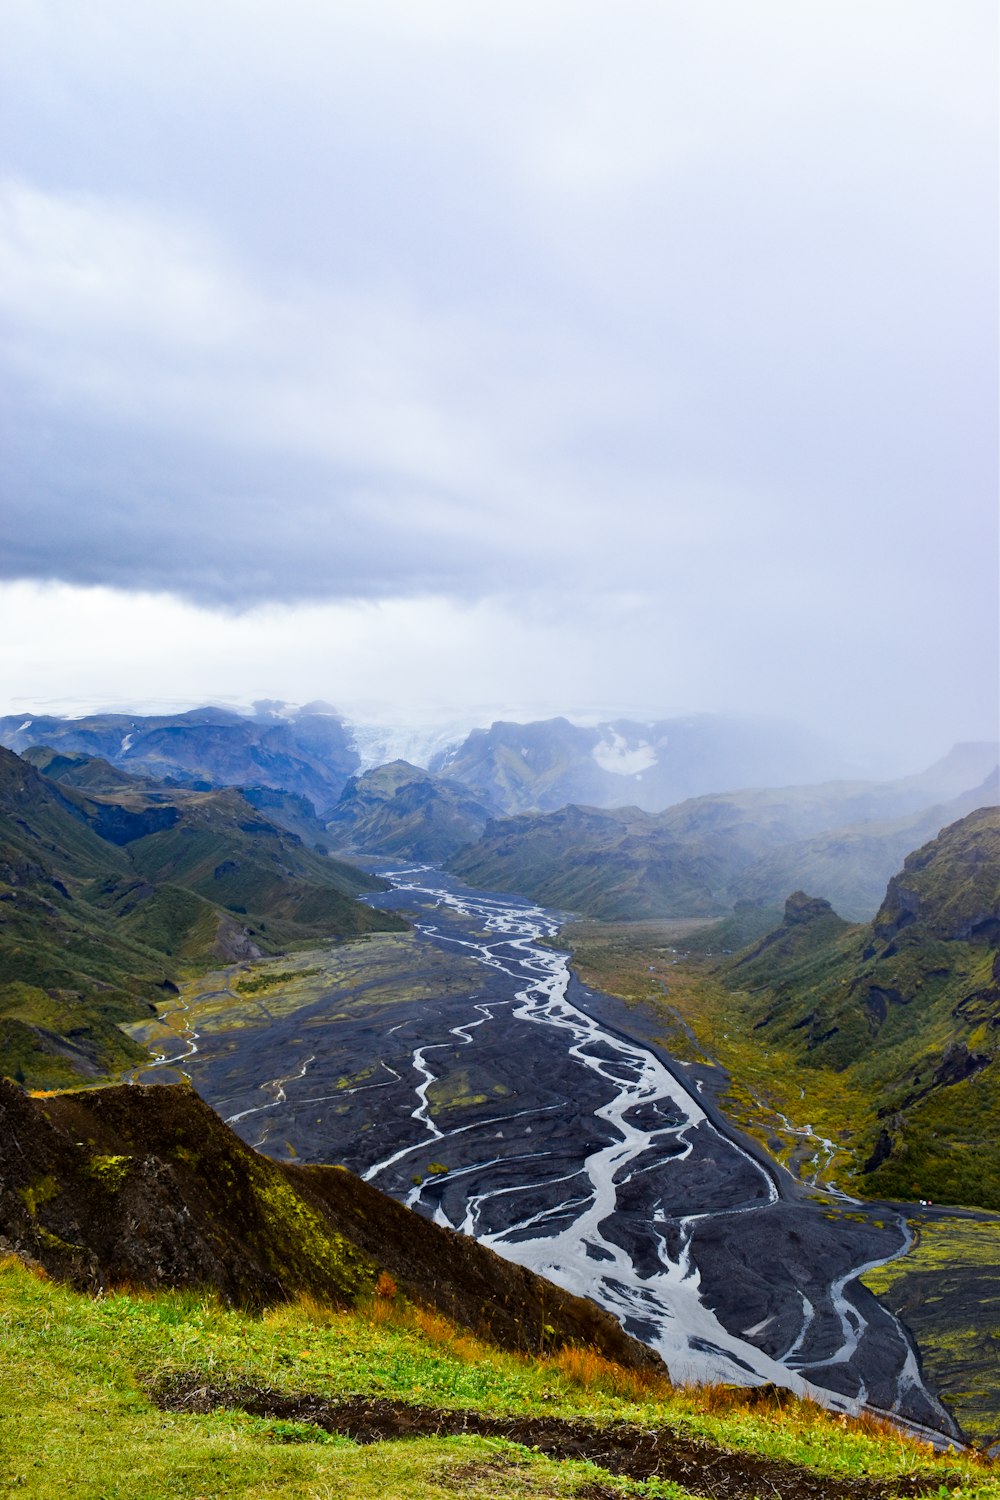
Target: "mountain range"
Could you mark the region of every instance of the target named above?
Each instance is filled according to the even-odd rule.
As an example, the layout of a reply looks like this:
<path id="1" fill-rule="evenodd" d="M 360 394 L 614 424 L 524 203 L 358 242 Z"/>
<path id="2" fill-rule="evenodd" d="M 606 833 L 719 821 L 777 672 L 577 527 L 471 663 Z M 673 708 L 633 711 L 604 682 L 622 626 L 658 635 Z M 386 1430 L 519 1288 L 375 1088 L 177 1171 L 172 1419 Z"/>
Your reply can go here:
<path id="1" fill-rule="evenodd" d="M 400 759 L 350 779 L 325 824 L 329 840 L 338 849 L 374 855 L 387 855 L 433 862 L 443 861 L 480 836 L 497 811 L 476 798 L 461 782 L 433 775 Z"/>
<path id="2" fill-rule="evenodd" d="M 654 813 L 685 798 L 727 786 L 772 786 L 801 781 L 814 781 L 843 769 L 838 757 L 820 741 L 792 727 L 717 715 L 699 715 L 642 723 L 625 719 L 584 727 L 559 718 L 525 724 L 497 721 L 488 729 L 472 730 L 462 745 L 433 756 L 428 769 L 463 783 L 481 800 L 507 814 L 555 810 L 571 802 L 603 808 L 633 805 Z"/>
<path id="3" fill-rule="evenodd" d="M 851 918 L 871 917 L 890 877 L 910 849 L 965 813 L 999 799 L 995 745 L 962 745 L 922 774 L 888 782 L 833 782 L 810 786 L 717 793 L 687 800 L 652 816 L 636 808 L 602 809 L 570 806 L 553 812 L 490 821 L 477 841 L 449 858 L 448 869 L 483 888 L 516 892 L 548 904 L 600 918 L 623 919 L 722 913 L 740 900 L 763 906 L 780 905 L 791 890 L 802 886 L 837 900 L 838 909 Z"/>
<path id="4" fill-rule="evenodd" d="M 823 1100 L 830 1120 L 840 1104 L 863 1195 L 1000 1206 L 1000 815 L 989 804 L 996 799 L 995 746 L 961 746 L 921 775 L 888 782 L 832 782 L 691 796 L 662 809 L 543 804 L 590 777 L 598 795 L 652 773 L 673 743 L 623 723 L 578 734 L 574 725 L 494 726 L 460 747 L 440 773 L 397 761 L 361 772 L 348 725 L 318 704 L 287 719 L 262 706 L 253 720 L 211 709 L 164 720 L 18 721 L 23 756 L 0 748 L 0 1074 L 0 1117 L 8 1148 L 0 1165 L 0 1248 L 81 1287 L 215 1287 L 228 1302 L 258 1308 L 298 1295 L 350 1305 L 384 1283 L 506 1348 L 538 1352 L 587 1343 L 621 1366 L 648 1372 L 654 1360 L 599 1311 L 405 1210 L 337 1168 L 280 1166 L 247 1150 L 187 1087 L 75 1089 L 146 1058 L 119 1026 L 146 1017 L 197 966 L 241 963 L 300 944 L 405 925 L 355 899 L 383 885 L 326 850 L 441 861 L 474 883 L 609 918 L 737 913 L 701 935 L 718 955 L 720 933 L 751 939 L 738 953 L 705 961 L 739 1017 L 741 1043 Z M 785 902 L 782 919 L 762 933 L 767 905 Z M 71 1091 L 31 1100 L 27 1087 Z M 531 810 L 503 816 L 529 796 Z"/>
<path id="5" fill-rule="evenodd" d="M 38 1086 L 102 1075 L 144 1055 L 119 1032 L 117 1024 L 147 1016 L 189 965 L 240 961 L 310 939 L 328 939 L 405 926 L 398 917 L 372 910 L 354 898 L 383 882 L 307 848 L 299 838 L 269 821 L 234 789 L 202 791 L 131 778 L 99 759 L 44 750 L 33 754 L 36 765 L 0 748 L 0 1071 Z"/>
<path id="6" fill-rule="evenodd" d="M 0 717 L 0 744 L 19 752 L 38 745 L 100 757 L 128 771 L 201 787 L 225 785 L 268 788 L 307 797 L 318 815 L 328 815 L 350 777 L 400 758 L 400 746 L 430 772 L 464 784 L 475 798 L 500 814 L 554 809 L 572 801 L 607 807 L 633 804 L 655 812 L 683 798 L 731 785 L 779 785 L 843 773 L 842 756 L 792 726 L 716 715 L 678 717 L 645 723 L 625 719 L 585 727 L 560 718 L 521 724 L 500 721 L 456 739 L 453 732 L 395 731 L 351 723 L 328 704 L 316 702 L 297 708 L 261 700 L 250 715 L 210 706 L 172 715 L 97 714 L 74 718 L 29 713 Z"/>
<path id="7" fill-rule="evenodd" d="M 833 1089 L 849 1102 L 855 1153 L 866 1195 L 1000 1207 L 1000 812 L 984 807 L 955 822 L 910 855 L 890 880 L 874 919 L 862 925 L 846 923 L 825 900 L 796 892 L 788 899 L 781 925 L 720 966 L 722 981 L 740 1000 L 740 1034 L 754 1047 L 767 1049 L 772 1066 L 801 1081 L 805 1094 Z"/>
<path id="8" fill-rule="evenodd" d="M 303 707 L 286 718 L 263 704 L 252 717 L 212 706 L 174 715 L 150 716 L 103 714 L 72 718 L 30 715 L 0 717 L 0 744 L 19 752 L 38 745 L 100 758 L 127 771 L 204 790 L 221 786 L 268 788 L 306 797 L 315 810 L 323 810 L 335 803 L 348 777 L 358 769 L 359 761 L 343 719 L 327 705 L 318 703 Z"/>

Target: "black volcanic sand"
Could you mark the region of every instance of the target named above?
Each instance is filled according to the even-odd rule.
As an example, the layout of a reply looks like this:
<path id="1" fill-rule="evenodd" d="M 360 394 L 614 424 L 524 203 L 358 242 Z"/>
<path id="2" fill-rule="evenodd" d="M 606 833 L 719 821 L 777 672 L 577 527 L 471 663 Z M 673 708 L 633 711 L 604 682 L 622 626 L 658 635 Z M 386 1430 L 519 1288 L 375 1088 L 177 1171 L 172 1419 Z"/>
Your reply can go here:
<path id="1" fill-rule="evenodd" d="M 198 1053 L 182 1064 L 198 1090 L 249 1144 L 280 1160 L 343 1164 L 359 1175 L 401 1153 L 372 1178 L 375 1185 L 433 1217 L 439 1209 L 451 1224 L 481 1235 L 498 1234 L 536 1214 L 546 1216 L 514 1239 L 565 1229 L 591 1194 L 581 1166 L 588 1155 L 618 1137 L 614 1128 L 594 1114 L 615 1095 L 614 1085 L 570 1057 L 566 1032 L 512 1015 L 515 994 L 536 972 L 524 967 L 524 954 L 506 945 L 496 951 L 523 979 L 475 962 L 457 940 L 484 936 L 476 921 L 408 891 L 394 890 L 373 900 L 435 927 L 399 943 L 399 984 L 357 979 L 288 1011 L 272 1005 L 266 1018 L 244 1005 L 237 1022 L 199 1034 Z M 687 1130 L 694 1149 L 681 1161 L 669 1135 L 617 1181 L 617 1210 L 602 1226 L 604 1238 L 625 1249 L 643 1277 L 659 1268 L 649 1224 L 663 1222 L 666 1245 L 676 1253 L 681 1219 L 696 1214 L 691 1243 L 703 1299 L 727 1329 L 774 1358 L 785 1355 L 807 1325 L 791 1367 L 820 1386 L 850 1396 L 864 1391 L 868 1405 L 890 1411 L 899 1398 L 898 1379 L 913 1350 L 897 1322 L 850 1273 L 898 1252 L 903 1236 L 898 1212 L 886 1206 L 816 1201 L 723 1118 L 713 1101 L 710 1071 L 675 1063 L 644 1034 L 642 1015 L 572 979 L 568 998 L 611 1030 L 638 1040 L 694 1092 L 710 1121 Z M 900 1414 L 916 1424 L 953 1431 L 944 1411 L 917 1385 L 903 1399 Z M 843 1321 L 834 1310 L 830 1287 L 842 1279 L 861 1331 L 855 1350 L 844 1355 Z M 441 1140 L 414 1114 L 426 1076 L 415 1063 L 416 1051 L 434 1078 L 425 1095 Z M 673 1104 L 646 1105 L 641 1124 L 672 1122 Z M 781 1195 L 771 1206 L 756 1161 L 765 1161 Z M 634 1316 L 624 1326 L 637 1337 L 652 1341 L 654 1325 Z M 436 983 L 413 991 L 423 967 L 434 972 Z M 476 1195 L 500 1188 L 517 1189 L 477 1205 Z M 428 883 L 462 889 L 434 870 Z"/>
<path id="2" fill-rule="evenodd" d="M 821 1196 L 780 1169 L 757 1142 L 738 1131 L 727 1119 L 716 1101 L 729 1085 L 726 1073 L 709 1065 L 677 1063 L 653 1037 L 658 1018 L 584 986 L 573 975 L 568 993 L 573 1002 L 613 1031 L 639 1041 L 692 1090 L 709 1118 L 748 1154 L 771 1168 L 780 1194 L 779 1202 L 738 1218 L 720 1215 L 699 1222 L 692 1245 L 705 1299 L 728 1329 L 751 1328 L 767 1322 L 751 1341 L 775 1357 L 787 1348 L 789 1327 L 796 1327 L 795 1296 L 807 1298 L 814 1308 L 814 1321 L 796 1368 L 828 1389 L 850 1393 L 855 1361 L 838 1368 L 824 1363 L 824 1355 L 842 1342 L 840 1323 L 825 1300 L 829 1281 L 849 1267 L 880 1258 L 899 1246 L 902 1222 L 898 1206 L 875 1202 L 815 1201 Z M 876 1331 L 881 1328 L 887 1337 L 877 1353 L 878 1338 L 865 1353 L 865 1375 L 872 1403 L 878 1405 L 878 1379 L 889 1380 L 898 1368 L 899 1349 L 892 1316 L 866 1288 L 856 1281 L 850 1286 L 850 1301 Z"/>
<path id="3" fill-rule="evenodd" d="M 625 1423 L 602 1426 L 589 1422 L 543 1417 L 493 1417 L 471 1410 L 445 1410 L 380 1399 L 351 1398 L 333 1403 L 313 1394 L 287 1392 L 245 1383 L 207 1383 L 200 1372 L 177 1372 L 156 1383 L 150 1393 L 157 1406 L 172 1412 L 205 1414 L 218 1409 L 238 1409 L 258 1417 L 307 1423 L 329 1433 L 345 1436 L 362 1445 L 409 1438 L 482 1435 L 524 1445 L 556 1460 L 587 1460 L 617 1476 L 640 1480 L 655 1478 L 680 1484 L 692 1494 L 736 1500 L 756 1500 L 764 1494 L 780 1495 L 782 1500 L 881 1500 L 937 1493 L 942 1475 L 915 1475 L 896 1481 L 834 1478 L 792 1464 L 716 1448 L 662 1428 L 653 1430 Z M 621 1492 L 592 1485 L 579 1493 L 598 1500 Z M 507 1466 L 494 1464 L 499 1479 Z"/>

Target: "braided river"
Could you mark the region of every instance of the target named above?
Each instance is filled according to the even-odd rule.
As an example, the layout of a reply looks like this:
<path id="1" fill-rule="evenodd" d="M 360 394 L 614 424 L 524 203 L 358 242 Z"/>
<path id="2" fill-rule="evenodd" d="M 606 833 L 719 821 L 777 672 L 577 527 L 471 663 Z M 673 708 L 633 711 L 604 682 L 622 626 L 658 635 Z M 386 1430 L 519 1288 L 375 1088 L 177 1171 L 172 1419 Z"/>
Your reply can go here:
<path id="1" fill-rule="evenodd" d="M 954 1436 L 952 1419 L 925 1386 L 910 1336 L 857 1277 L 898 1255 L 909 1245 L 905 1220 L 896 1209 L 804 1186 L 725 1120 L 715 1104 L 710 1069 L 671 1059 L 627 1006 L 582 985 L 552 943 L 562 918 L 526 900 L 471 890 L 431 866 L 380 871 L 392 888 L 369 900 L 408 915 L 423 951 L 459 955 L 470 982 L 437 997 L 331 1013 L 329 1003 L 241 1028 L 225 1040 L 188 1031 L 183 1054 L 159 1059 L 184 1073 L 247 1142 L 270 1155 L 341 1164 L 413 1208 L 609 1309 L 631 1333 L 659 1351 L 675 1381 L 778 1385 L 842 1411 L 872 1408 L 915 1430 Z"/>

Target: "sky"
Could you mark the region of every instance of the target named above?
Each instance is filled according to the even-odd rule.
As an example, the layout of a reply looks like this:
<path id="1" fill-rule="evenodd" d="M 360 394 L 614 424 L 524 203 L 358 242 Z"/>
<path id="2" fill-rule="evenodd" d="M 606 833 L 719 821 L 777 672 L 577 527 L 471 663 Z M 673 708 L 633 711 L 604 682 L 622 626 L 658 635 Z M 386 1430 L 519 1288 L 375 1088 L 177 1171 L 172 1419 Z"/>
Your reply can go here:
<path id="1" fill-rule="evenodd" d="M 3 398 L 0 554 L 0 711 L 321 699 L 379 723 L 699 711 L 771 714 L 916 763 L 954 741 L 997 733 L 998 13 L 992 0 L 410 0 L 4 1 L 0 88 L 0 381 Z"/>

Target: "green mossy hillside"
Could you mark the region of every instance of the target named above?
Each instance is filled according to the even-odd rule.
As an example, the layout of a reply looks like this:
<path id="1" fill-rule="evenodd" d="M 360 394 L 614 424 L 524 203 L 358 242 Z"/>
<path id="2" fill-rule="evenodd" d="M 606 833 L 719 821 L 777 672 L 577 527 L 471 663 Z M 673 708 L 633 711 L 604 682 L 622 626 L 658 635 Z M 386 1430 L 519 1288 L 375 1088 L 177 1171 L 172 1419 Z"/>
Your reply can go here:
<path id="1" fill-rule="evenodd" d="M 962 747 L 923 775 L 884 783 L 835 783 L 774 789 L 754 789 L 701 796 L 651 814 L 632 806 L 613 809 L 573 805 L 544 813 L 530 812 L 490 822 L 476 842 L 452 855 L 447 867 L 481 888 L 518 892 L 553 906 L 603 920 L 643 920 L 721 914 L 740 904 L 778 909 L 791 891 L 804 888 L 830 901 L 840 913 L 861 920 L 876 912 L 887 882 L 909 850 L 983 804 L 998 800 L 997 771 L 982 778 L 996 747 Z"/>
<path id="2" fill-rule="evenodd" d="M 721 967 L 721 980 L 741 999 L 745 1027 L 756 1045 L 781 1056 L 785 1068 L 840 1075 L 847 1096 L 867 1101 L 867 1118 L 851 1120 L 858 1183 L 868 1194 L 1000 1207 L 1000 812 L 984 808 L 955 823 L 907 859 L 871 925 L 852 926 L 839 920 L 827 903 L 798 894 L 789 899 L 782 926 Z"/>
<path id="3" fill-rule="evenodd" d="M 67 781 L 51 781 L 25 760 L 0 748 L 0 1072 L 35 1087 L 56 1087 L 115 1074 L 145 1055 L 116 1028 L 155 1014 L 155 1002 L 174 992 L 177 979 L 194 967 L 251 958 L 319 937 L 338 938 L 404 927 L 399 918 L 360 904 L 354 897 L 382 882 L 304 847 L 296 837 L 270 823 L 235 791 L 199 792 L 136 782 L 115 771 L 110 777 L 82 756 L 35 755 L 38 761 L 74 775 Z"/>
<path id="4" fill-rule="evenodd" d="M 433 775 L 400 759 L 349 780 L 327 823 L 330 838 L 337 846 L 369 853 L 432 861 L 443 861 L 480 836 L 496 809 L 476 797 L 459 782 Z"/>
<path id="5" fill-rule="evenodd" d="M 624 1367 L 662 1371 L 657 1355 L 625 1334 L 615 1319 L 590 1302 L 562 1291 L 469 1238 L 431 1223 L 340 1168 L 280 1164 L 253 1151 L 186 1085 L 111 1087 L 33 1097 L 0 1079 L 0 1243 L 81 1290 L 104 1291 L 118 1286 L 210 1289 L 233 1305 L 262 1308 L 306 1294 L 346 1306 L 372 1291 L 384 1273 L 413 1300 L 447 1315 L 505 1347 L 534 1351 L 573 1345 L 593 1347 Z"/>
<path id="6" fill-rule="evenodd" d="M 456 853 L 446 866 L 463 879 L 482 888 L 517 892 L 548 905 L 608 920 L 723 914 L 729 905 L 723 894 L 730 866 L 725 855 L 701 843 L 681 841 L 638 808 L 606 810 L 572 805 L 555 812 L 539 815 L 524 815 L 489 823 L 479 841 Z"/>

